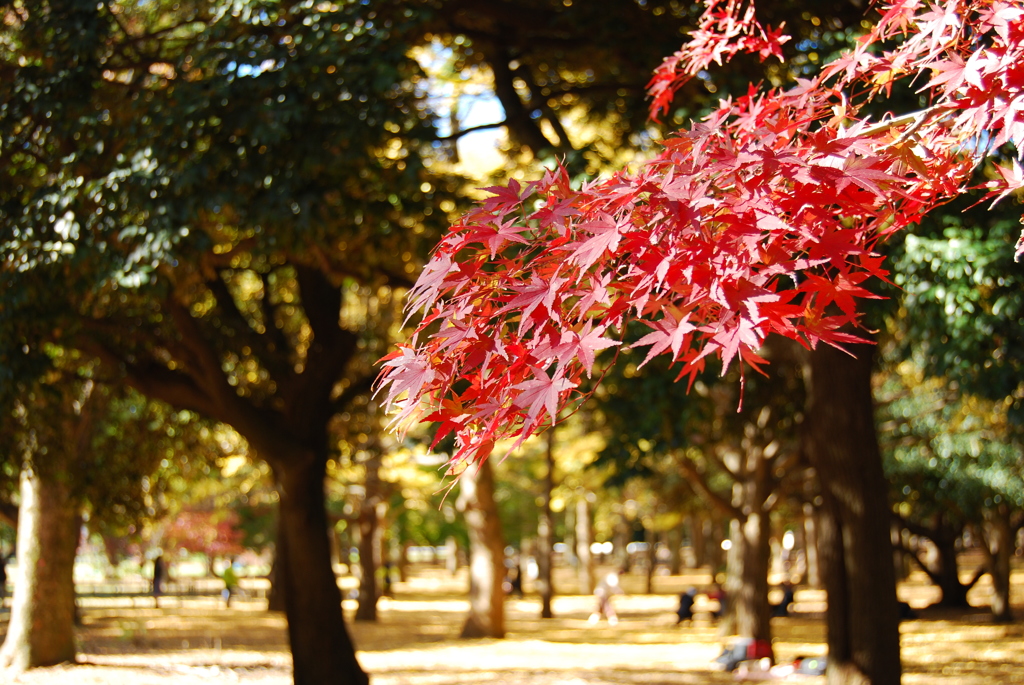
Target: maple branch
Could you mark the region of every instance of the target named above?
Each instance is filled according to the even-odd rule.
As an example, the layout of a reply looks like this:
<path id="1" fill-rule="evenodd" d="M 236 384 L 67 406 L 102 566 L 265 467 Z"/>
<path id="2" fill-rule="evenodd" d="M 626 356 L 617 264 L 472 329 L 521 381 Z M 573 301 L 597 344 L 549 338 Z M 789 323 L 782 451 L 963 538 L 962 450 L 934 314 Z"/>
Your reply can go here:
<path id="1" fill-rule="evenodd" d="M 433 140 L 444 142 L 458 139 L 465 135 L 479 131 L 503 127 L 509 125 L 508 119 L 498 122 L 478 125 L 459 130 L 447 135 L 434 137 Z"/>
<path id="2" fill-rule="evenodd" d="M 948 105 L 936 105 L 934 106 L 900 115 L 857 130 L 858 135 L 864 137 L 871 137 L 908 123 L 912 123 L 892 145 L 897 145 L 910 139 L 920 128 L 937 114 L 950 112 L 952 108 Z"/>

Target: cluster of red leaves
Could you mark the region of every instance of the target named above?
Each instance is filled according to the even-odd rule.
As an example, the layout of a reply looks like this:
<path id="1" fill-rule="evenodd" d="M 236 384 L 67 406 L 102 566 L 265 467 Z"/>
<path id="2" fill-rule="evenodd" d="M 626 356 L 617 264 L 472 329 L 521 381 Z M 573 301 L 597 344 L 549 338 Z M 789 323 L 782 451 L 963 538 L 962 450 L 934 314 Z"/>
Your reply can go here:
<path id="1" fill-rule="evenodd" d="M 677 52 L 656 69 L 648 87 L 652 102 L 650 109 L 651 119 L 658 120 L 659 115 L 671 106 L 675 92 L 688 80 L 710 66 L 714 62 L 720 66 L 734 55 L 742 53 L 758 53 L 762 60 L 772 56 L 783 60 L 781 45 L 791 38 L 783 34 L 784 24 L 775 29 L 762 27 L 755 19 L 753 2 L 746 3 L 746 9 L 741 11 L 743 0 L 705 0 L 705 11 L 702 15 L 698 28 L 690 34 L 690 40 Z"/>
<path id="2" fill-rule="evenodd" d="M 887 275 L 873 247 L 877 239 L 911 224 L 922 214 L 960 193 L 980 158 L 1005 141 L 1021 142 L 1024 123 L 1024 7 L 1021 2 L 949 1 L 941 6 L 901 0 L 885 8 L 883 18 L 852 52 L 824 68 L 821 75 L 784 92 L 752 90 L 666 142 L 663 154 L 638 170 L 574 189 L 560 169 L 531 184 L 489 188 L 491 196 L 463 218 L 441 242 L 409 297 L 410 313 L 425 312 L 413 339 L 383 360 L 382 384 L 398 422 L 439 421 L 438 439 L 454 431 L 458 444 L 451 465 L 488 456 L 498 438 L 521 441 L 556 419 L 560 407 L 581 399 L 581 378 L 592 373 L 597 351 L 621 344 L 621 333 L 630 321 L 642 321 L 652 330 L 632 347 L 647 348 L 647 357 L 667 353 L 692 380 L 710 354 L 719 355 L 726 369 L 735 359 L 755 367 L 764 361 L 756 353 L 767 335 L 774 332 L 810 346 L 855 342 L 858 299 L 872 297 L 863 282 Z M 704 35 L 659 70 L 656 97 L 666 103 L 675 89 L 717 56 L 782 43 L 754 26 L 752 12 L 737 18 L 736 3 L 709 2 L 709 27 L 727 20 L 744 25 Z M 861 108 L 902 78 L 919 80 L 931 103 L 927 109 L 873 123 L 857 116 Z M 994 197 L 1023 186 L 1016 161 L 989 188 Z"/>

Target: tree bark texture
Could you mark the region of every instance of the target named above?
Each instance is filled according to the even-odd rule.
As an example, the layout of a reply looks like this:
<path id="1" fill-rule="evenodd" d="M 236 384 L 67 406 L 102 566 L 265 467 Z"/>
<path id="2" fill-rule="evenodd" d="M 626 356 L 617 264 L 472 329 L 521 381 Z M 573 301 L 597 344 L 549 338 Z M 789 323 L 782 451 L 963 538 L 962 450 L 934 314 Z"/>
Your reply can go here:
<path id="1" fill-rule="evenodd" d="M 988 512 L 986 541 L 993 587 L 991 603 L 991 610 L 994 622 L 1012 622 L 1013 616 L 1010 601 L 1010 586 L 1011 558 L 1014 552 L 1013 530 L 1010 524 L 1007 505 L 998 505 L 995 509 Z"/>
<path id="2" fill-rule="evenodd" d="M 806 571 L 805 583 L 812 588 L 820 588 L 821 584 L 818 545 L 818 535 L 816 521 L 817 516 L 814 505 L 808 502 L 803 504 L 804 552 Z"/>
<path id="3" fill-rule="evenodd" d="M 932 539 L 938 550 L 938 567 L 935 572 L 942 595 L 938 604 L 945 607 L 958 608 L 965 608 L 969 606 L 967 594 L 971 586 L 963 583 L 960 579 L 956 542 L 962 532 L 958 529 L 954 529 L 944 524 L 941 520 Z"/>
<path id="4" fill-rule="evenodd" d="M 595 571 L 593 557 L 590 550 L 593 539 L 588 494 L 584 491 L 580 491 L 577 498 L 575 528 L 577 565 L 577 575 L 580 594 L 588 595 L 593 593 L 595 586 Z"/>
<path id="5" fill-rule="evenodd" d="M 381 462 L 379 454 L 375 454 L 366 462 L 365 494 L 360 506 L 358 524 L 360 537 L 359 548 L 361 575 L 357 608 L 355 619 L 361 621 L 377 621 L 377 604 L 382 589 L 378 581 L 378 575 L 383 567 L 383 521 L 387 506 L 382 497 L 379 471 Z"/>
<path id="6" fill-rule="evenodd" d="M 488 459 L 476 465 L 470 465 L 460 477 L 460 493 L 457 504 L 464 516 L 468 531 L 469 542 L 470 610 L 460 635 L 464 638 L 501 638 L 505 637 L 504 616 L 504 591 L 502 585 L 504 574 L 504 540 L 494 494 L 493 472 Z"/>
<path id="7" fill-rule="evenodd" d="M 279 563 L 285 563 L 284 584 L 285 609 L 288 622 L 288 633 L 293 656 L 295 685 L 368 685 L 368 678 L 357 661 L 354 646 L 345 627 L 341 604 L 342 597 L 332 568 L 328 525 L 325 510 L 324 490 L 325 460 L 309 453 L 304 459 L 297 457 L 284 462 L 289 466 L 276 472 L 279 487 L 282 536 L 278 542 Z"/>
<path id="8" fill-rule="evenodd" d="M 827 617 L 829 662 L 827 678 L 829 685 L 898 685 L 901 677 L 898 610 L 889 526 L 891 516 L 875 424 L 871 391 L 872 351 L 864 345 L 853 346 L 856 358 L 823 344 L 809 354 L 805 377 L 807 388 L 807 408 L 804 437 L 807 454 L 821 481 L 823 503 L 819 518 L 819 552 L 828 600 Z"/>
<path id="9" fill-rule="evenodd" d="M 21 503 L 17 536 L 18 573 L 15 579 L 10 621 L 6 638 L 0 653 L 0 666 L 19 672 L 31 668 L 49 666 L 75 660 L 76 652 L 74 637 L 75 598 L 73 571 L 81 521 L 77 504 L 68 481 L 59 470 L 36 473 L 30 467 L 22 470 L 20 485 Z"/>
<path id="10" fill-rule="evenodd" d="M 555 428 L 548 429 L 546 456 L 546 471 L 543 483 L 542 501 L 538 519 L 537 555 L 538 569 L 537 587 L 541 598 L 541 618 L 553 618 L 552 602 L 554 594 L 552 574 L 553 568 L 552 560 L 553 546 L 553 523 L 551 506 L 552 492 L 554 488 L 554 438 Z"/>
<path id="11" fill-rule="evenodd" d="M 277 516 L 277 530 L 274 554 L 269 575 L 270 585 L 268 593 L 268 611 L 277 612 L 286 612 L 285 589 L 286 585 L 285 576 L 287 572 L 286 565 L 282 557 L 286 544 L 284 540 L 285 534 L 280 515 Z"/>
<path id="12" fill-rule="evenodd" d="M 770 559 L 770 531 L 767 511 L 750 514 L 739 526 L 739 548 L 737 556 L 741 567 L 739 572 L 740 582 L 737 592 L 729 594 L 729 602 L 735 611 L 736 631 L 739 636 L 771 642 L 770 616 L 771 612 L 768 597 L 768 574 Z"/>

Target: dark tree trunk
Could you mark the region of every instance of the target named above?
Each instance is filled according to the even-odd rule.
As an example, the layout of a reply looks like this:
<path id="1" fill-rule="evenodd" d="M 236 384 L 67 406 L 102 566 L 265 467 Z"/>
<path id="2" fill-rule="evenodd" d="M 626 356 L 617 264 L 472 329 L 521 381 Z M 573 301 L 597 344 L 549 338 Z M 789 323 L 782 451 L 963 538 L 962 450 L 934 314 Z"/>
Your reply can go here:
<path id="1" fill-rule="evenodd" d="M 555 430 L 553 426 L 548 431 L 546 455 L 546 472 L 543 484 L 542 502 L 538 518 L 538 529 L 537 550 L 538 572 L 537 585 L 542 604 L 541 613 L 541 618 L 553 618 L 552 602 L 554 594 L 552 575 L 553 525 L 551 506 L 552 493 L 554 486 L 554 471 L 555 465 L 553 451 Z"/>
<path id="2" fill-rule="evenodd" d="M 330 546 L 324 494 L 325 459 L 320 455 L 308 453 L 283 462 L 276 473 L 280 496 L 281 535 L 278 541 L 279 562 L 286 565 L 283 585 L 289 636 L 293 658 L 294 685 L 366 685 L 369 681 L 356 659 L 355 651 L 344 622 L 341 605 L 341 594 L 331 564 Z"/>
<path id="3" fill-rule="evenodd" d="M 1013 530 L 1010 524 L 1008 508 L 1004 505 L 1000 505 L 988 513 L 988 526 L 986 544 L 993 587 L 991 607 L 994 622 L 1011 622 L 1013 617 L 1010 601 L 1010 586 L 1011 558 L 1014 552 Z"/>
<path id="4" fill-rule="evenodd" d="M 935 545 L 937 556 L 935 564 L 931 566 L 914 553 L 908 554 L 919 565 L 929 578 L 942 592 L 937 605 L 950 608 L 965 608 L 969 606 L 967 595 L 976 580 L 966 584 L 961 581 L 959 573 L 958 555 L 956 544 L 963 532 L 962 526 L 952 524 L 940 513 L 933 521 L 931 525 L 924 525 L 904 521 L 903 525 L 912 534 L 927 538 Z M 898 534 L 903 532 L 901 527 Z"/>
<path id="5" fill-rule="evenodd" d="M 463 513 L 467 525 L 469 541 L 470 610 L 461 633 L 462 638 L 503 638 L 505 634 L 504 621 L 504 592 L 502 586 L 504 571 L 504 541 L 494 495 L 494 485 L 492 469 L 487 459 L 476 465 L 470 465 L 460 477 L 460 493 L 457 506 Z"/>
<path id="6" fill-rule="evenodd" d="M 579 493 L 576 506 L 575 536 L 576 540 L 576 553 L 578 562 L 577 575 L 580 594 L 588 595 L 593 593 L 595 586 L 595 572 L 593 558 L 590 548 L 592 541 L 592 532 L 588 499 L 589 493 L 584 491 Z"/>
<path id="7" fill-rule="evenodd" d="M 18 573 L 14 581 L 11 615 L 6 639 L 0 652 L 0 668 L 10 668 L 15 672 L 67 662 L 74 662 L 76 654 L 74 637 L 75 603 L 73 568 L 79 536 L 80 519 L 77 502 L 72 495 L 68 479 L 46 471 L 37 473 L 26 467 L 22 473 L 20 487 L 21 503 L 17 536 Z"/>
<path id="8" fill-rule="evenodd" d="M 961 531 L 952 529 L 941 524 L 932 540 L 938 550 L 938 568 L 934 570 L 942 596 L 938 605 L 953 608 L 965 608 L 969 606 L 967 594 L 971 586 L 961 582 L 959 575 L 958 555 L 956 548 L 956 541 L 959 537 Z"/>
<path id="9" fill-rule="evenodd" d="M 871 391 L 872 351 L 865 346 L 853 346 L 856 358 L 823 344 L 809 354 L 805 377 L 807 388 L 807 408 L 804 439 L 806 452 L 821 481 L 823 503 L 819 518 L 819 552 L 828 598 L 827 623 L 829 660 L 828 685 L 863 683 L 874 685 L 898 685 L 901 677 L 898 610 L 889 526 L 890 513 L 875 424 Z"/>
<path id="10" fill-rule="evenodd" d="M 268 611 L 279 612 L 286 612 L 285 590 L 286 583 L 285 576 L 287 572 L 286 565 L 282 560 L 283 550 L 285 546 L 284 539 L 285 534 L 280 515 L 277 516 L 277 524 L 276 542 L 269 575 L 270 586 L 268 592 Z"/>

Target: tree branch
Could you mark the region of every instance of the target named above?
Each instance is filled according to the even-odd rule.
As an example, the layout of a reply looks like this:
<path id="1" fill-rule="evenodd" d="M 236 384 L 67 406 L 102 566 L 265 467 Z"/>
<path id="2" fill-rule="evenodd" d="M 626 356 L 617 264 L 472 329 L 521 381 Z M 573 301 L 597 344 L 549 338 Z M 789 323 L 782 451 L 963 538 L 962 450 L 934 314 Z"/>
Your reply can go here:
<path id="1" fill-rule="evenodd" d="M 266 281 L 264 278 L 264 295 L 262 303 L 264 318 L 264 333 L 259 332 L 240 309 L 223 276 L 223 272 L 219 272 L 214 278 L 206 283 L 213 293 L 225 317 L 242 339 L 243 344 L 248 345 L 255 353 L 260 364 L 264 366 L 271 376 L 279 385 L 287 383 L 293 372 L 287 360 L 289 350 L 287 341 L 276 326 L 273 316 L 273 308 L 268 306 L 269 294 Z M 266 320 L 268 308 L 270 312 L 270 321 Z"/>
<path id="2" fill-rule="evenodd" d="M 899 547 L 902 551 L 908 554 L 926 574 L 934 585 L 941 586 L 941 580 L 938 575 L 929 568 L 915 551 L 901 543 Z"/>
<path id="3" fill-rule="evenodd" d="M 435 137 L 434 140 L 441 142 L 456 140 L 467 134 L 479 131 L 503 127 L 508 125 L 508 121 L 504 120 L 499 122 L 478 125 L 456 131 L 448 135 Z"/>
<path id="4" fill-rule="evenodd" d="M 705 481 L 705 474 L 700 473 L 693 465 L 687 457 L 683 457 L 677 460 L 679 467 L 688 478 L 688 482 L 699 491 L 700 495 L 713 507 L 728 517 L 741 518 L 743 514 L 727 500 L 709 488 Z"/>

